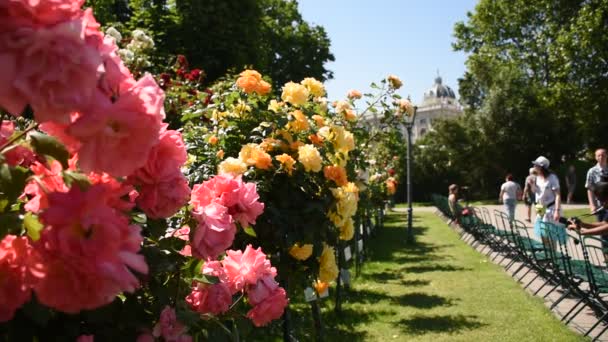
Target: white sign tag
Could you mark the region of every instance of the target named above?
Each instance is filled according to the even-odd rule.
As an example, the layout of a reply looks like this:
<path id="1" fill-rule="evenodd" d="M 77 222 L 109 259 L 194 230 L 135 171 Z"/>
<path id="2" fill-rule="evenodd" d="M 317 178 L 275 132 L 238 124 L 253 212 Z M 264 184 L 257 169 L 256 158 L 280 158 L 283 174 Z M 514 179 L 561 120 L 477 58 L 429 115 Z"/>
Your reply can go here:
<path id="1" fill-rule="evenodd" d="M 345 286 L 350 286 L 350 273 L 348 269 L 341 269 L 340 274 L 341 279 Z"/>
<path id="2" fill-rule="evenodd" d="M 325 298 L 329 296 L 329 292 L 327 287 L 324 291 L 325 292 L 319 293 L 319 298 Z"/>
<path id="3" fill-rule="evenodd" d="M 305 298 L 306 302 L 311 302 L 317 300 L 317 297 L 315 292 L 312 287 L 308 287 L 304 290 Z"/>
<path id="4" fill-rule="evenodd" d="M 347 246 L 344 250 L 344 257 L 347 262 L 351 259 L 352 259 L 352 254 L 350 246 Z"/>
<path id="5" fill-rule="evenodd" d="M 362 240 L 358 240 L 358 248 L 359 250 L 363 250 L 363 240 L 361 239 Z"/>

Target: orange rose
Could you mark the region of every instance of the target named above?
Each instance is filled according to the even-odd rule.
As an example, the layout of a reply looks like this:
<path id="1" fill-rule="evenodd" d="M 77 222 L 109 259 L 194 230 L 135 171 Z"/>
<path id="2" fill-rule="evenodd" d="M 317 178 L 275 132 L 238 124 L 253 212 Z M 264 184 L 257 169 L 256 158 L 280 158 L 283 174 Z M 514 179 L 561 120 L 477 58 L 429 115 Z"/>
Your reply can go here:
<path id="1" fill-rule="evenodd" d="M 293 170 L 294 170 L 295 161 L 290 155 L 286 154 L 276 155 L 275 157 L 281 164 L 284 169 L 286 170 L 289 175 L 291 175 Z"/>
<path id="2" fill-rule="evenodd" d="M 338 186 L 342 186 L 347 184 L 348 182 L 347 178 L 346 171 L 343 167 L 337 166 L 325 166 L 323 170 L 325 178 L 328 180 L 334 181 Z"/>
<path id="3" fill-rule="evenodd" d="M 329 285 L 329 283 L 318 280 L 314 283 L 314 285 L 315 289 L 318 294 L 323 294 L 328 289 Z"/>
<path id="4" fill-rule="evenodd" d="M 308 118 L 306 116 L 303 112 L 299 110 L 296 110 L 289 114 L 294 118 L 293 120 L 289 122 L 289 128 L 293 131 L 298 132 L 306 130 L 310 129 L 309 128 Z"/>
<path id="5" fill-rule="evenodd" d="M 319 115 L 313 115 L 312 118 L 315 122 L 318 127 L 322 127 L 326 125 L 325 121 L 323 117 Z"/>
<path id="6" fill-rule="evenodd" d="M 308 138 L 313 144 L 318 145 L 322 145 L 324 140 L 324 139 L 316 134 L 312 134 L 308 136 Z"/>
<path id="7" fill-rule="evenodd" d="M 244 70 L 240 75 L 235 84 L 245 92 L 245 93 L 250 94 L 254 92 L 260 95 L 264 95 L 268 93 L 271 88 L 270 84 L 264 81 L 260 73 L 254 70 Z"/>
<path id="8" fill-rule="evenodd" d="M 255 144 L 248 144 L 243 146 L 239 154 L 239 158 L 248 165 L 254 165 L 257 169 L 268 170 L 272 165 L 272 161 L 271 156 L 264 151 L 259 145 Z"/>
<path id="9" fill-rule="evenodd" d="M 224 152 L 223 150 L 219 150 L 216 154 L 216 157 L 220 159 L 223 159 L 224 157 Z"/>
<path id="10" fill-rule="evenodd" d="M 296 141 L 290 144 L 290 149 L 293 150 L 298 150 L 299 148 L 300 147 L 306 145 L 302 142 L 300 141 Z"/>
<path id="11" fill-rule="evenodd" d="M 215 136 L 211 136 L 208 140 L 209 144 L 213 145 L 217 144 L 217 143 L 219 139 Z"/>

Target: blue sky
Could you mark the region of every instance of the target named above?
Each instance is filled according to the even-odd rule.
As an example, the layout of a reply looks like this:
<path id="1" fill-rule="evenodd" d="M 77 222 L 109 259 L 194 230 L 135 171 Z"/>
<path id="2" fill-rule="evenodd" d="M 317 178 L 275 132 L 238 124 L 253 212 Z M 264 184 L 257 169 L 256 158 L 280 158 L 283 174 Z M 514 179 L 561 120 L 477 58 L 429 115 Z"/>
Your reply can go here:
<path id="1" fill-rule="evenodd" d="M 323 26 L 326 30 L 331 41 L 331 50 L 336 58 L 336 62 L 328 63 L 327 67 L 334 72 L 334 79 L 327 82 L 328 97 L 333 100 L 344 97 L 348 90 L 355 89 L 368 92 L 371 81 L 378 81 L 390 74 L 400 76 L 405 86 L 400 90 L 400 94 L 405 96 L 410 95 L 414 103 L 419 103 L 422 99 L 423 93 L 432 85 L 438 69 L 444 83 L 450 86 L 457 92 L 457 81 L 464 73 L 466 56 L 460 52 L 454 52 L 452 48 L 454 23 L 465 20 L 467 11 L 473 11 L 477 0 L 438 0 L 434 1 L 412 0 L 349 0 L 299 0 L 299 7 L 303 17 L 308 22 Z"/>

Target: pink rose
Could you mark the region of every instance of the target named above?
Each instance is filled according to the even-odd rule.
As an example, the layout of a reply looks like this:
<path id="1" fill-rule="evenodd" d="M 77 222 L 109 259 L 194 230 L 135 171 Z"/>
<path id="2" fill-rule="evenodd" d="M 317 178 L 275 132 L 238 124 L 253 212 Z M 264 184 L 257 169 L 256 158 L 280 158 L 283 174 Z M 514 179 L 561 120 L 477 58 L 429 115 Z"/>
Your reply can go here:
<path id="1" fill-rule="evenodd" d="M 214 259 L 231 246 L 236 232 L 236 228 L 227 212 L 227 208 L 217 203 L 212 203 L 200 211 L 194 212 L 195 217 L 199 223 L 195 230 L 191 234 L 190 244 L 193 256 L 202 259 Z"/>
<path id="2" fill-rule="evenodd" d="M 273 275 L 268 274 L 258 280 L 256 284 L 248 288 L 247 293 L 248 299 L 252 306 L 257 305 L 265 300 L 269 297 L 279 288 L 279 284 L 275 281 Z"/>
<path id="3" fill-rule="evenodd" d="M 96 88 L 98 78 L 104 70 L 101 57 L 95 48 L 85 43 L 84 34 L 87 24 L 86 18 L 82 17 L 51 26 L 38 28 L 20 27 L 14 31 L 0 34 L 0 106 L 15 116 L 20 115 L 26 104 L 30 104 L 38 122 L 53 121 L 63 123 L 69 122 L 70 113 L 87 107 Z"/>
<path id="4" fill-rule="evenodd" d="M 193 340 L 190 336 L 185 334 L 186 328 L 182 323 L 178 321 L 176 316 L 175 309 L 168 306 L 166 306 L 161 313 L 159 320 L 153 329 L 152 335 L 157 338 L 161 337 L 167 342 L 187 342 Z"/>
<path id="5" fill-rule="evenodd" d="M 5 20 L 10 18 L 21 25 L 51 25 L 70 20 L 79 16 L 84 0 L 47 0 L 41 1 L 19 0 L 9 0 L 1 2 L 0 9 L 5 9 L 5 11 L 0 11 L 0 18 L 5 25 L 0 24 L 0 28 L 6 29 L 10 29 Z"/>
<path id="6" fill-rule="evenodd" d="M 14 166 L 21 165 L 19 166 L 29 167 L 36 159 L 36 155 L 29 149 L 23 146 L 19 145 L 15 145 L 12 147 L 4 151 L 3 154 L 6 161 L 10 166 Z M 1 145 L 8 141 L 15 132 L 14 125 L 13 121 L 3 120 L 0 127 L 0 145 Z"/>
<path id="7" fill-rule="evenodd" d="M 139 196 L 137 199 L 137 204 L 146 214 L 149 218 L 167 218 L 173 215 L 183 206 L 187 203 L 190 191 L 186 177 L 178 170 L 172 175 L 166 175 L 166 177 L 156 183 L 144 183 L 139 186 Z"/>
<path id="8" fill-rule="evenodd" d="M 101 39 L 100 43 L 98 45 L 98 49 L 104 64 L 105 72 L 99 83 L 100 88 L 107 96 L 117 96 L 124 93 L 129 89 L 134 86 L 136 82 L 128 68 L 124 64 L 118 54 L 118 48 L 113 38 L 106 37 Z M 164 108 L 161 112 L 164 119 Z"/>
<path id="9" fill-rule="evenodd" d="M 224 267 L 224 270 L 234 291 L 239 291 L 244 289 L 248 285 L 256 285 L 259 279 L 267 275 L 276 276 L 276 269 L 272 267 L 270 262 L 266 257 L 261 248 L 253 249 L 252 245 L 248 245 L 244 252 L 231 250 L 225 252 L 227 255 L 222 262 Z"/>
<path id="10" fill-rule="evenodd" d="M 186 301 L 192 310 L 202 314 L 209 313 L 217 315 L 228 311 L 232 302 L 232 296 L 229 288 L 225 283 L 209 284 L 205 284 L 194 282 L 191 293 L 186 297 Z"/>
<path id="11" fill-rule="evenodd" d="M 170 176 L 172 177 L 187 161 L 187 154 L 181 133 L 171 130 L 166 129 L 168 125 L 163 123 L 160 130 L 159 141 L 151 150 L 145 165 L 135 172 L 132 177 L 137 178 L 138 182 L 151 184 Z"/>
<path id="12" fill-rule="evenodd" d="M 24 193 L 30 199 L 24 206 L 25 210 L 35 213 L 40 212 L 48 207 L 48 193 L 59 192 L 67 192 L 69 189 L 64 182 L 62 175 L 63 168 L 59 162 L 54 159 L 50 164 L 50 169 L 46 168 L 46 166 L 38 162 L 33 163 L 30 168 L 38 180 L 32 180 L 25 186 Z"/>
<path id="13" fill-rule="evenodd" d="M 283 313 L 285 308 L 288 304 L 288 300 L 284 289 L 279 286 L 273 293 L 260 303 L 256 305 L 247 313 L 247 317 L 251 319 L 255 326 L 260 327 L 266 325 L 272 320 L 280 318 Z"/>
<path id="14" fill-rule="evenodd" d="M 94 342 L 94 335 L 80 335 L 76 340 L 76 342 Z"/>
<path id="15" fill-rule="evenodd" d="M 12 235 L 6 235 L 0 242 L 0 303 L 0 322 L 4 322 L 12 319 L 15 311 L 31 298 L 31 286 L 35 279 L 32 273 L 30 266 L 35 264 L 37 260 L 34 255 L 31 247 L 26 237 L 19 237 Z"/>
<path id="16" fill-rule="evenodd" d="M 101 174 L 93 173 L 89 173 L 88 177 L 91 184 L 99 184 L 106 187 L 106 200 L 109 206 L 118 210 L 126 213 L 133 209 L 135 202 L 139 195 L 132 185 L 125 182 L 121 182 L 115 178 L 106 173 Z"/>
<path id="17" fill-rule="evenodd" d="M 48 195 L 49 206 L 40 216 L 40 220 L 45 226 L 40 238 L 34 245 L 35 250 L 41 255 L 42 265 L 45 276 L 34 285 L 34 290 L 41 303 L 57 310 L 69 313 L 74 313 L 87 309 L 93 309 L 111 302 L 117 294 L 124 292 L 132 292 L 140 286 L 139 281 L 132 271 L 147 275 L 148 267 L 143 256 L 138 254 L 143 239 L 140 234 L 140 227 L 136 225 L 129 225 L 129 218 L 107 204 L 112 195 L 108 193 L 109 188 L 97 183 L 84 192 L 77 186 L 72 187 L 68 193 L 53 192 Z"/>
<path id="18" fill-rule="evenodd" d="M 145 164 L 152 148 L 158 143 L 164 94 L 149 74 L 140 79 L 128 92 L 123 94 L 113 103 L 102 96 L 97 96 L 98 103 L 91 113 L 86 113 L 75 121 L 68 129 L 68 134 L 80 141 L 82 147 L 78 150 L 79 160 L 79 166 L 85 171 L 106 172 L 114 176 L 127 176 Z"/>

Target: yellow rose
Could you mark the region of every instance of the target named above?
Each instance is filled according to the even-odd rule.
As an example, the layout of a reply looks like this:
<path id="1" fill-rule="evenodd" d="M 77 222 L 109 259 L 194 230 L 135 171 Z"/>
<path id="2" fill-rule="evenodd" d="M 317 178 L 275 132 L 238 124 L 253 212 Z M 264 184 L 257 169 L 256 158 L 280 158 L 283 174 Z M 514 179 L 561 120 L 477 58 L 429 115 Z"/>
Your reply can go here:
<path id="1" fill-rule="evenodd" d="M 321 256 L 319 259 L 320 266 L 319 273 L 319 280 L 323 282 L 329 283 L 337 278 L 339 271 L 335 259 L 334 248 L 324 244 L 324 248 Z"/>
<path id="2" fill-rule="evenodd" d="M 356 214 L 359 197 L 358 199 L 358 194 L 359 190 L 354 183 L 350 182 L 345 185 L 338 188 L 332 188 L 330 189 L 336 201 L 335 207 L 329 212 L 328 216 L 333 223 L 338 227 L 341 227 L 345 225 L 347 220 Z"/>
<path id="3" fill-rule="evenodd" d="M 273 100 L 270 101 L 268 108 L 268 110 L 272 111 L 276 113 L 282 108 L 284 104 L 283 102 L 279 102 L 273 99 Z"/>
<path id="4" fill-rule="evenodd" d="M 326 125 L 324 118 L 321 116 L 316 114 L 312 116 L 312 118 L 315 122 L 318 127 L 322 127 Z"/>
<path id="5" fill-rule="evenodd" d="M 216 154 L 216 157 L 220 159 L 223 159 L 224 157 L 224 152 L 223 150 L 219 150 Z"/>
<path id="6" fill-rule="evenodd" d="M 284 153 L 284 154 L 279 155 L 275 156 L 275 160 L 276 158 L 281 164 L 290 176 L 291 175 L 293 170 L 294 170 L 295 160 L 289 155 Z"/>
<path id="7" fill-rule="evenodd" d="M 264 151 L 259 145 L 250 143 L 243 146 L 239 153 L 239 157 L 242 161 L 248 165 L 255 165 L 256 168 L 265 170 L 269 169 L 272 165 L 272 161 L 271 156 Z"/>
<path id="8" fill-rule="evenodd" d="M 345 153 L 345 154 L 355 149 L 354 139 L 354 135 L 349 131 L 340 126 L 335 125 L 331 127 L 332 134 L 330 140 L 334 143 L 334 147 L 340 152 Z"/>
<path id="9" fill-rule="evenodd" d="M 362 98 L 362 93 L 360 91 L 356 90 L 353 89 L 348 92 L 347 97 L 350 99 L 358 99 Z"/>
<path id="10" fill-rule="evenodd" d="M 293 131 L 298 132 L 306 130 L 310 129 L 309 128 L 308 118 L 306 116 L 303 112 L 299 110 L 296 110 L 290 113 L 293 118 L 293 120 L 288 123 L 288 127 Z"/>
<path id="11" fill-rule="evenodd" d="M 355 111 L 351 109 L 349 109 L 343 112 L 344 118 L 348 121 L 355 121 L 357 117 Z"/>
<path id="12" fill-rule="evenodd" d="M 265 151 L 270 152 L 281 146 L 282 142 L 276 139 L 272 138 L 265 138 L 260 145 L 261 148 Z"/>
<path id="13" fill-rule="evenodd" d="M 411 116 L 415 115 L 414 114 L 414 107 L 410 101 L 406 99 L 401 99 L 398 103 L 399 109 L 398 107 L 398 112 L 401 113 L 406 113 L 406 115 Z"/>
<path id="14" fill-rule="evenodd" d="M 342 101 L 336 101 L 334 104 L 335 109 L 337 113 L 341 113 L 347 110 L 352 109 L 351 105 L 346 101 L 340 100 Z"/>
<path id="15" fill-rule="evenodd" d="M 318 150 L 311 144 L 307 144 L 298 148 L 298 161 L 303 164 L 304 167 L 307 172 L 313 171 L 314 172 L 319 172 L 322 167 L 322 159 L 320 154 Z"/>
<path id="16" fill-rule="evenodd" d="M 229 157 L 218 165 L 218 174 L 231 174 L 237 176 L 242 174 L 247 171 L 247 165 L 241 160 L 233 157 Z"/>
<path id="17" fill-rule="evenodd" d="M 251 107 L 244 102 L 243 103 L 240 99 L 238 103 L 234 108 L 234 111 L 236 115 L 236 116 L 240 116 L 251 111 Z"/>
<path id="18" fill-rule="evenodd" d="M 318 294 L 322 294 L 326 292 L 329 286 L 329 283 L 318 280 L 316 281 L 315 281 L 313 285 L 315 289 Z"/>
<path id="19" fill-rule="evenodd" d="M 325 92 L 324 85 L 319 81 L 314 78 L 306 78 L 300 83 L 305 86 L 314 97 L 321 97 L 325 95 Z"/>
<path id="20" fill-rule="evenodd" d="M 313 249 L 313 245 L 311 244 L 305 244 L 301 246 L 299 244 L 295 244 L 289 249 L 289 254 L 296 259 L 302 261 L 307 259 L 312 255 Z"/>
<path id="21" fill-rule="evenodd" d="M 389 75 L 387 79 L 391 88 L 395 89 L 399 89 L 403 84 L 402 82 L 397 76 L 393 75 Z"/>
<path id="22" fill-rule="evenodd" d="M 288 102 L 295 106 L 299 106 L 305 104 L 308 98 L 309 94 L 309 90 L 303 85 L 292 82 L 289 82 L 284 85 L 282 95 L 281 97 L 283 101 Z"/>
<path id="23" fill-rule="evenodd" d="M 339 237 L 342 240 L 348 241 L 352 239 L 354 234 L 354 224 L 351 216 L 350 218 L 346 219 L 345 224 L 339 228 L 340 232 Z"/>

